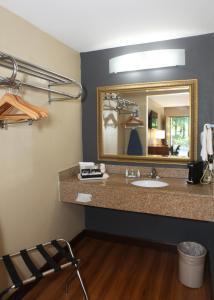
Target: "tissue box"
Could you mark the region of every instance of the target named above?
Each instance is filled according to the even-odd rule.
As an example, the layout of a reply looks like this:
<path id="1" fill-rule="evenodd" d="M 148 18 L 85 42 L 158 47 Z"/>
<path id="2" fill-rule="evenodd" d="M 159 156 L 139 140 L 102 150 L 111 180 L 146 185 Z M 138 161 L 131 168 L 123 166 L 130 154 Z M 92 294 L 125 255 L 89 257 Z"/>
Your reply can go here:
<path id="1" fill-rule="evenodd" d="M 81 169 L 80 172 L 80 176 L 83 178 L 92 178 L 103 177 L 103 174 L 100 169 L 96 168 L 89 168 L 85 169 Z"/>

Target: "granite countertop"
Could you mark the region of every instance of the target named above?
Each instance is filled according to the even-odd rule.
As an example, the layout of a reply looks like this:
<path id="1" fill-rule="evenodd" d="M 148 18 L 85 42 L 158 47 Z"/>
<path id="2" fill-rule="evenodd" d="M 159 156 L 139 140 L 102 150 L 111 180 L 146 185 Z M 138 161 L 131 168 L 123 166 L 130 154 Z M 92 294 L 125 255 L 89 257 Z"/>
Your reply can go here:
<path id="1" fill-rule="evenodd" d="M 160 180 L 167 182 L 169 186 L 162 188 L 146 188 L 134 186 L 130 182 L 137 179 L 127 179 L 123 174 L 110 174 L 109 178 L 105 180 L 87 181 L 82 181 L 78 180 L 77 175 L 78 169 L 75 167 L 59 174 L 60 199 L 61 201 L 81 205 L 126 211 L 152 214 L 182 218 L 205 221 L 214 221 L 214 184 L 206 185 L 189 185 L 184 178 L 161 178 Z M 76 200 L 78 193 L 87 193 L 92 194 L 92 200 L 86 203 L 78 202 Z"/>

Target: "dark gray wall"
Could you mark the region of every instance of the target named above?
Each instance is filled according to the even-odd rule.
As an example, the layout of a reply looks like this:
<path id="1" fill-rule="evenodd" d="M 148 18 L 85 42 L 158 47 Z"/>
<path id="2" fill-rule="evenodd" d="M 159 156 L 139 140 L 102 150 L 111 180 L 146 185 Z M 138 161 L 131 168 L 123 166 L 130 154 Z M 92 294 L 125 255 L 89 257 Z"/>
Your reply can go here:
<path id="1" fill-rule="evenodd" d="M 141 213 L 118 211 L 117 210 L 87 207 L 86 210 L 86 229 L 99 231 L 122 236 L 127 236 L 137 238 L 141 238 L 162 243 L 175 244 L 184 240 L 192 240 L 197 241 L 214 250 L 213 236 L 214 230 L 214 223 L 176 218 Z M 129 222 L 131 218 L 132 222 Z"/>
<path id="2" fill-rule="evenodd" d="M 83 138 L 83 152 L 85 161 L 97 161 L 96 119 L 96 87 L 100 86 L 118 84 L 144 82 L 168 80 L 191 79 L 195 78 L 199 80 L 199 129 L 201 132 L 204 122 L 214 122 L 214 34 L 200 36 L 147 44 L 110 49 L 85 53 L 81 53 L 82 82 L 86 92 L 86 96 L 83 102 L 82 122 Z M 212 282 L 214 288 L 214 223 L 187 220 L 124 212 L 120 212 L 106 209 L 86 208 L 86 228 L 92 230 L 103 231 L 115 234 L 136 237 L 168 243 L 176 243 L 183 240 L 195 240 L 207 245 L 211 259 L 212 276 L 213 280 Z M 186 52 L 186 66 L 170 68 L 113 74 L 109 74 L 108 69 L 108 63 L 110 58 L 127 53 L 146 50 L 162 49 L 165 48 L 185 48 Z"/>
<path id="3" fill-rule="evenodd" d="M 199 80 L 199 130 L 201 131 L 203 124 L 207 122 L 214 122 L 214 61 L 213 57 L 214 49 L 214 34 L 208 34 L 199 36 L 172 40 L 124 47 L 115 48 L 104 50 L 89 52 L 81 54 L 82 83 L 86 91 L 86 96 L 83 102 L 82 119 L 83 145 L 83 153 L 85 161 L 97 161 L 97 157 L 96 116 L 96 88 L 99 86 L 119 84 L 133 83 L 157 81 L 187 79 L 193 79 L 195 78 Z M 160 49 L 165 48 L 184 48 L 186 51 L 186 65 L 177 67 L 130 72 L 114 74 L 109 74 L 109 59 L 113 57 L 132 52 Z"/>

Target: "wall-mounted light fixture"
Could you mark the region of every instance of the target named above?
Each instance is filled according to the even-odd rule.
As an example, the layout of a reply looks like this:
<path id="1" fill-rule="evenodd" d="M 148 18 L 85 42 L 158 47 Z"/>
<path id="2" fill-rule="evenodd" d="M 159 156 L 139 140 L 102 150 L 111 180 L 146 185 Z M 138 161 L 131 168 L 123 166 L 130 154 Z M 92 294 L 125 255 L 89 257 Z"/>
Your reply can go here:
<path id="1" fill-rule="evenodd" d="M 109 73 L 116 73 L 120 72 L 150 69 L 168 67 L 176 66 L 181 65 L 185 65 L 185 49 L 163 49 L 161 50 L 156 50 L 140 52 L 137 52 L 116 57 L 109 59 Z"/>
<path id="2" fill-rule="evenodd" d="M 165 130 L 161 130 L 154 128 L 153 128 L 149 130 L 150 139 L 149 144 L 151 146 L 155 146 L 164 145 L 164 142 L 166 134 Z"/>

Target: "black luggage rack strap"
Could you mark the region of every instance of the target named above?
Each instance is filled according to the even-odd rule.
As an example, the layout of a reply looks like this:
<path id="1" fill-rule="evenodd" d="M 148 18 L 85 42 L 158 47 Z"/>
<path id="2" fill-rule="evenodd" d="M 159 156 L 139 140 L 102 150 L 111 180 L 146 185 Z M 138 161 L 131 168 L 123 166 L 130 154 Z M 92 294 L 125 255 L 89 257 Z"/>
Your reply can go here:
<path id="1" fill-rule="evenodd" d="M 62 239 L 58 239 L 42 244 L 36 245 L 35 247 L 28 249 L 24 249 L 19 252 L 13 254 L 0 257 L 0 263 L 3 262 L 5 268 L 9 275 L 12 282 L 12 285 L 8 288 L 0 292 L 0 299 L 2 299 L 4 295 L 12 289 L 16 289 L 21 287 L 21 286 L 25 285 L 50 274 L 61 270 L 71 265 L 75 267 L 78 276 L 84 293 L 85 299 L 88 300 L 88 297 L 80 275 L 78 267 L 79 267 L 79 261 L 73 254 L 70 244 L 66 240 Z M 32 276 L 31 276 L 22 280 L 17 271 L 14 263 L 12 258 L 19 256 L 21 257 L 24 264 L 30 272 Z M 36 266 L 29 254 L 32 251 L 36 251 L 41 254 L 45 261 L 48 266 L 48 270 L 42 272 L 41 269 Z M 57 254 L 60 254 L 61 258 L 65 259 L 67 261 L 62 264 L 57 264 L 53 258 L 48 252 L 45 248 L 47 246 L 51 246 L 57 250 Z M 63 242 L 64 246 L 61 246 Z"/>

